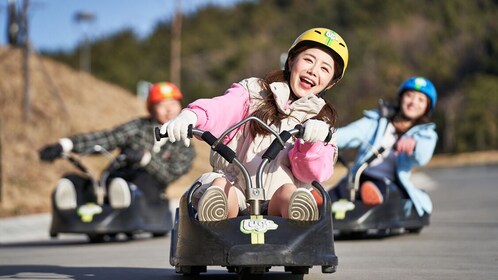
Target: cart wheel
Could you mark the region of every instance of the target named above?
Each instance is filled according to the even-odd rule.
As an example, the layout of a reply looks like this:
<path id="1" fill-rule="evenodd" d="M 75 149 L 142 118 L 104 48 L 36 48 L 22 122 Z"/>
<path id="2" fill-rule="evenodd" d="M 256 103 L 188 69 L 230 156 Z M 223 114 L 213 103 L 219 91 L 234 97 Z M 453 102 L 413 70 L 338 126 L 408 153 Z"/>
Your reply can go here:
<path id="1" fill-rule="evenodd" d="M 93 243 L 101 243 L 105 241 L 106 237 L 104 234 L 87 234 L 88 237 L 90 242 Z"/>
<path id="2" fill-rule="evenodd" d="M 194 275 L 198 275 L 203 272 L 205 272 L 207 271 L 206 266 L 175 266 L 175 269 L 176 273 L 181 273 L 185 275 L 191 276 Z"/>
<path id="3" fill-rule="evenodd" d="M 322 266 L 322 273 L 332 273 L 336 272 L 336 266 L 332 266 L 334 265 L 330 266 Z"/>
<path id="4" fill-rule="evenodd" d="M 290 272 L 293 274 L 308 274 L 309 272 L 309 266 L 286 266 L 285 269 L 285 271 Z"/>
<path id="5" fill-rule="evenodd" d="M 237 267 L 238 279 L 241 280 L 257 280 L 264 279 L 264 273 L 269 271 L 270 267 Z"/>
<path id="6" fill-rule="evenodd" d="M 341 237 L 343 237 L 347 239 L 362 239 L 366 237 L 367 235 L 367 231 L 350 231 L 346 232 L 342 232 L 340 233 Z"/>
<path id="7" fill-rule="evenodd" d="M 108 239 L 109 241 L 114 240 L 116 240 L 118 235 L 117 233 L 109 233 L 111 234 L 107 234 Z"/>
<path id="8" fill-rule="evenodd" d="M 167 236 L 168 233 L 166 232 L 159 232 L 157 233 L 152 233 L 153 238 L 158 238 Z"/>
<path id="9" fill-rule="evenodd" d="M 422 231 L 423 227 L 417 227 L 413 228 L 408 228 L 405 230 L 409 233 L 415 234 L 419 234 Z"/>
<path id="10" fill-rule="evenodd" d="M 259 280 L 263 279 L 263 273 L 261 273 L 255 274 L 251 273 L 251 268 L 240 268 L 238 272 L 238 280 Z"/>
<path id="11" fill-rule="evenodd" d="M 404 233 L 405 232 L 405 228 L 391 228 L 389 234 L 392 235 L 399 235 Z"/>

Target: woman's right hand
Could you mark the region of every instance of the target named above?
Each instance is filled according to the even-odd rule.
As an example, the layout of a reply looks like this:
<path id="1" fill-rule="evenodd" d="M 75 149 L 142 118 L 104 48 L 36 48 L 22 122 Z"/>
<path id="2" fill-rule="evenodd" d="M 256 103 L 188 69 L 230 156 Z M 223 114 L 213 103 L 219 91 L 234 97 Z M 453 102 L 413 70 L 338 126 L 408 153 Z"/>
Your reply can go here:
<path id="1" fill-rule="evenodd" d="M 177 117 L 170 121 L 162 125 L 160 130 L 161 134 L 168 134 L 168 140 L 172 143 L 182 140 L 187 148 L 190 146 L 190 140 L 188 137 L 188 129 L 189 125 L 195 126 L 197 122 L 197 115 L 190 110 L 184 109 Z"/>
<path id="2" fill-rule="evenodd" d="M 396 151 L 399 153 L 405 153 L 409 156 L 411 156 L 413 153 L 415 149 L 416 145 L 416 140 L 412 137 L 404 137 L 399 140 L 398 141 L 396 145 Z"/>

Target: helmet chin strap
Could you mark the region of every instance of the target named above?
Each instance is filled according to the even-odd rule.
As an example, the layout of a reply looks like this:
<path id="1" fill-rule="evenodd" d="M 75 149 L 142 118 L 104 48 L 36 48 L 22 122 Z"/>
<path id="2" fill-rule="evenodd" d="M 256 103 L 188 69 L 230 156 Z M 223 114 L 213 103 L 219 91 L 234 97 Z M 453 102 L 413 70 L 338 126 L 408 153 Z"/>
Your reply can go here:
<path id="1" fill-rule="evenodd" d="M 328 90 L 329 89 L 325 89 L 323 90 L 315 96 L 318 96 L 316 97 L 322 98 L 323 98 L 323 97 L 326 93 Z"/>
<path id="2" fill-rule="evenodd" d="M 323 98 L 323 97 L 327 92 L 329 90 L 338 82 L 333 80 L 332 80 L 327 87 L 316 95 L 317 97 L 322 98 Z"/>

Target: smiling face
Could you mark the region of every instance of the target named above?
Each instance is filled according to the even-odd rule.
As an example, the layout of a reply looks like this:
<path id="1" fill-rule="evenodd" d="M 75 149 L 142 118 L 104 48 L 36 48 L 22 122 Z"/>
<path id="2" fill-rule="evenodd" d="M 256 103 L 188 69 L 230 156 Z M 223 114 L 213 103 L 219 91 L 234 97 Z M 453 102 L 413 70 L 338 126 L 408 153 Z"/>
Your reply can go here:
<path id="1" fill-rule="evenodd" d="M 406 118 L 414 120 L 419 118 L 423 116 L 426 112 L 428 108 L 429 104 L 429 100 L 427 96 L 423 93 L 416 91 L 410 90 L 405 92 L 401 96 L 401 109 L 403 114 Z"/>
<path id="2" fill-rule="evenodd" d="M 311 93 L 316 95 L 328 88 L 331 81 L 334 75 L 334 59 L 326 52 L 318 48 L 308 48 L 298 54 L 293 58 L 289 60 L 290 78 L 289 83 L 291 88 L 295 95 L 299 98 L 303 97 Z"/>
<path id="3" fill-rule="evenodd" d="M 182 108 L 182 107 L 179 101 L 174 99 L 166 99 L 164 100 L 153 104 L 150 108 L 150 113 L 153 118 L 157 121 L 162 124 L 165 123 L 174 118 L 179 114 Z"/>

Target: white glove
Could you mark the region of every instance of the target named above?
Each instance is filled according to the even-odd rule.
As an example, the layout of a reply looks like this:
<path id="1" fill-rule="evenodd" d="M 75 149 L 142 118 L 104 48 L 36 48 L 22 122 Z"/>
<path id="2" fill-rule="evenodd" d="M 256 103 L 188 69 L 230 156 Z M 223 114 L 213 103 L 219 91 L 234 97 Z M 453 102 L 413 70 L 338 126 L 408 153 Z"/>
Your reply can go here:
<path id="1" fill-rule="evenodd" d="M 191 125 L 195 126 L 197 122 L 197 117 L 195 113 L 189 110 L 182 110 L 180 114 L 175 118 L 167 123 L 163 124 L 160 130 L 161 134 L 167 133 L 169 141 L 173 143 L 177 141 L 183 140 L 185 146 L 188 147 L 190 146 L 190 139 L 186 136 L 188 136 L 188 126 Z"/>
<path id="2" fill-rule="evenodd" d="M 302 139 L 306 142 L 320 142 L 318 141 L 324 142 L 326 139 L 329 133 L 330 129 L 330 125 L 323 121 L 312 119 L 310 119 L 304 123 L 304 131 Z"/>

